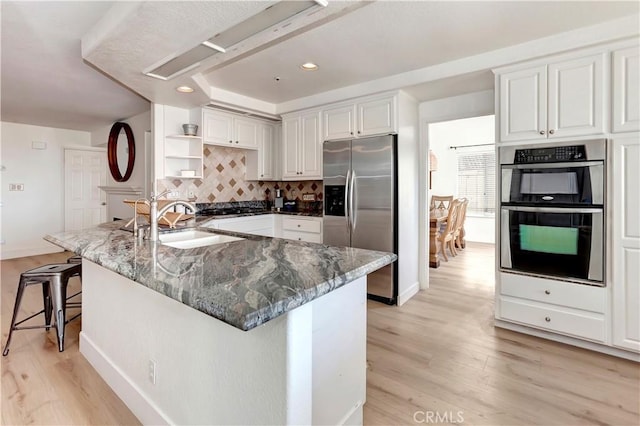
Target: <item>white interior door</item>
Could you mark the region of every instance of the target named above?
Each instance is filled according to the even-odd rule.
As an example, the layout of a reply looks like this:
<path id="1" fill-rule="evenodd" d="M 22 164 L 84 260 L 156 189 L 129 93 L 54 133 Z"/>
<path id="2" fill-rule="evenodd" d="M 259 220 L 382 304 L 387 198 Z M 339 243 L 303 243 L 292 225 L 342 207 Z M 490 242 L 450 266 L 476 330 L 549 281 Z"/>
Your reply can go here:
<path id="1" fill-rule="evenodd" d="M 65 149 L 65 231 L 84 229 L 102 223 L 106 221 L 106 194 L 98 187 L 106 185 L 107 157 L 105 151 L 73 149 Z"/>

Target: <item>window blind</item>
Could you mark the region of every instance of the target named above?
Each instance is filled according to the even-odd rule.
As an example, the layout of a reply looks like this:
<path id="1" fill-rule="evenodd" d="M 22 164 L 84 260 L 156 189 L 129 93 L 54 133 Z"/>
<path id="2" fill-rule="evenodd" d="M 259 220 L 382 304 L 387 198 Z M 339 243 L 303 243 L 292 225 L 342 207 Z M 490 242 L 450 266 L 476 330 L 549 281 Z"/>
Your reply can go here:
<path id="1" fill-rule="evenodd" d="M 469 200 L 467 211 L 469 213 L 492 215 L 495 214 L 495 196 L 496 190 L 495 167 L 495 152 L 492 146 L 488 149 L 476 150 L 472 152 L 457 151 L 458 179 L 457 177 L 458 197 L 463 197 Z"/>

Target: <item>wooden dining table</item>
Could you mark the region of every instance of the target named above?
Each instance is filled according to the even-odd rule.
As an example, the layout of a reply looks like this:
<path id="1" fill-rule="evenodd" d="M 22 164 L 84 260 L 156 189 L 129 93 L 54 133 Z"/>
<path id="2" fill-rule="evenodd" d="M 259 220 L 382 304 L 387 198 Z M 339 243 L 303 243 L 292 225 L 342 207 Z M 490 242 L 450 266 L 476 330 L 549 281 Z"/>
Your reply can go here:
<path id="1" fill-rule="evenodd" d="M 439 268 L 440 263 L 438 254 L 440 250 L 440 243 L 438 238 L 440 231 L 447 221 L 448 213 L 448 209 L 432 209 L 429 213 L 429 266 L 433 268 Z"/>

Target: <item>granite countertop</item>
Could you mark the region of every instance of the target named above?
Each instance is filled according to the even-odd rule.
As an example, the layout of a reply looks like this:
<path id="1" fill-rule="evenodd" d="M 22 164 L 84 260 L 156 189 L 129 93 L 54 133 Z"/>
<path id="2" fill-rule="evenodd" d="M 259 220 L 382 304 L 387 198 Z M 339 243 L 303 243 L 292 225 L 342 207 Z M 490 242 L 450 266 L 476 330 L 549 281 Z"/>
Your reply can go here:
<path id="1" fill-rule="evenodd" d="M 183 250 L 148 241 L 138 243 L 131 233 L 120 229 L 126 221 L 115 221 L 79 231 L 69 231 L 46 236 L 45 240 L 75 253 L 127 278 L 242 330 L 249 330 L 372 272 L 392 262 L 397 258 L 395 254 L 345 247 L 335 247 L 297 241 L 220 231 L 215 233 L 244 237 L 244 240 Z"/>

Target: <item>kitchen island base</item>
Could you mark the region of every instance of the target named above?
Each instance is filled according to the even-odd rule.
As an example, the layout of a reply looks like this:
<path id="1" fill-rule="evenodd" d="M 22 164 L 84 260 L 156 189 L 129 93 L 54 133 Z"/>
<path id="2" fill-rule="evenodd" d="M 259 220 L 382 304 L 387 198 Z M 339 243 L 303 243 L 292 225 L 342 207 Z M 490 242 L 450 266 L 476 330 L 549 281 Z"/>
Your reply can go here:
<path id="1" fill-rule="evenodd" d="M 362 424 L 362 407 L 365 401 L 366 383 L 366 276 L 358 279 L 249 331 L 242 331 L 85 259 L 83 263 L 83 314 L 80 351 L 143 424 Z"/>

